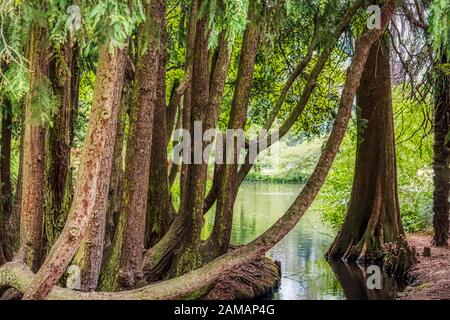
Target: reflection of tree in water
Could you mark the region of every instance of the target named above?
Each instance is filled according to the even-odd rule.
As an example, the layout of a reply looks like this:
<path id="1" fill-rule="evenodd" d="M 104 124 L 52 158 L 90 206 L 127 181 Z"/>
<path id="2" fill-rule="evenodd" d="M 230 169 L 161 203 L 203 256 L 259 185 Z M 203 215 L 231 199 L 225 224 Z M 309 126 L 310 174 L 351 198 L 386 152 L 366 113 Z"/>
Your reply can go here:
<path id="1" fill-rule="evenodd" d="M 298 272 L 287 273 L 283 275 L 285 279 L 295 281 L 297 285 L 301 287 L 303 292 L 302 296 L 307 299 L 334 299 L 342 296 L 341 289 L 338 282 L 336 279 L 327 262 L 325 258 L 315 258 L 310 260 L 306 259 L 301 259 L 302 263 L 301 269 L 304 271 Z"/>
<path id="2" fill-rule="evenodd" d="M 381 289 L 369 289 L 366 282 L 369 275 L 367 273 L 365 267 L 357 265 L 352 265 L 344 263 L 329 261 L 329 263 L 337 278 L 341 286 L 345 296 L 349 300 L 391 300 L 395 299 L 398 290 L 398 286 L 394 279 L 382 272 L 382 276 Z"/>

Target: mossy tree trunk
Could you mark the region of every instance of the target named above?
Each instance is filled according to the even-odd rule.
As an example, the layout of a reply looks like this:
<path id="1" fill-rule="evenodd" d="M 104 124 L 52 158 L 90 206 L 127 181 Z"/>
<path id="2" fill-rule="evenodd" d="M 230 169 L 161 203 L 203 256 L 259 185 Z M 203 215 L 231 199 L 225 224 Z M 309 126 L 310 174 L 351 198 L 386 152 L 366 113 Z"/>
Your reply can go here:
<path id="1" fill-rule="evenodd" d="M 48 47 L 49 43 L 47 30 L 35 24 L 31 26 L 28 54 L 30 74 L 29 81 L 30 90 L 25 99 L 24 116 L 23 149 L 21 188 L 20 235 L 20 244 L 25 256 L 25 261 L 32 270 L 37 271 L 41 263 L 43 256 L 43 233 L 44 199 L 45 147 L 45 126 L 37 121 L 36 117 L 39 112 L 39 96 L 45 88 L 46 83 L 48 83 L 49 63 L 48 59 L 49 53 Z"/>
<path id="2" fill-rule="evenodd" d="M 140 26 L 138 38 L 138 48 L 136 64 L 136 72 L 133 86 L 130 116 L 130 125 L 127 145 L 126 164 L 123 189 L 122 207 L 112 246 L 112 250 L 105 267 L 105 275 L 102 275 L 102 288 L 134 287 L 142 279 L 142 262 L 144 247 L 145 231 L 147 211 L 152 137 L 156 99 L 159 59 L 160 40 L 162 17 L 164 13 L 161 0 L 153 0 L 145 5 L 146 21 Z"/>
<path id="3" fill-rule="evenodd" d="M 124 150 L 126 149 L 125 140 L 125 130 L 127 123 L 128 115 L 130 104 L 130 88 L 134 76 L 130 61 L 126 58 L 125 67 L 125 76 L 123 84 L 122 96 L 120 102 L 118 114 L 117 129 L 114 145 L 113 162 L 111 170 L 111 174 L 109 188 L 108 203 L 108 207 L 106 219 L 105 242 L 105 253 L 108 257 L 112 244 L 116 226 L 117 226 L 122 203 L 123 181 L 125 172 L 124 171 Z"/>
<path id="4" fill-rule="evenodd" d="M 230 54 L 226 38 L 224 34 L 219 35 L 219 44 L 214 53 L 212 61 L 210 63 L 206 33 L 206 16 L 197 23 L 194 51 L 194 61 L 192 77 L 192 107 L 190 117 L 190 126 L 191 138 L 200 133 L 194 133 L 194 123 L 199 121 L 202 125 L 202 135 L 207 130 L 216 128 L 218 121 L 225 84 L 230 64 Z M 173 266 L 173 274 L 178 275 L 199 267 L 206 262 L 201 241 L 201 232 L 203 225 L 203 217 L 205 193 L 207 180 L 208 159 L 209 155 L 203 155 L 204 149 L 211 141 L 202 141 L 195 143 L 191 141 L 192 153 L 197 147 L 197 154 L 203 154 L 199 164 L 194 163 L 187 166 L 187 183 L 185 191 L 186 203 L 180 209 L 179 219 L 174 222 L 174 228 L 169 229 L 169 236 L 174 235 L 173 231 L 182 230 L 173 238 L 181 241 L 181 249 L 177 252 L 177 256 Z M 195 162 L 193 152 L 190 159 Z M 173 241 L 168 243 L 173 245 Z"/>
<path id="5" fill-rule="evenodd" d="M 181 275 L 202 265 L 202 255 L 200 251 L 201 237 L 201 230 L 203 226 L 203 201 L 205 193 L 207 174 L 207 164 L 201 159 L 200 163 L 196 164 L 195 153 L 202 154 L 203 150 L 202 142 L 196 144 L 194 141 L 194 124 L 202 123 L 201 131 L 197 130 L 202 138 L 205 129 L 204 122 L 206 118 L 206 111 L 208 107 L 210 84 L 210 68 L 209 53 L 207 39 L 207 18 L 203 17 L 197 21 L 193 61 L 193 72 L 191 88 L 191 103 L 190 122 L 189 126 L 191 134 L 191 158 L 192 164 L 187 165 L 186 176 L 186 181 L 183 190 L 182 188 L 184 202 L 179 214 L 186 217 L 183 238 L 174 266 L 174 275 Z M 197 6 L 201 6 L 200 0 Z"/>
<path id="6" fill-rule="evenodd" d="M 168 124 L 166 98 L 166 62 L 167 58 L 166 41 L 166 36 L 165 5 L 162 1 L 161 6 L 162 17 L 161 28 L 162 32 L 160 37 L 159 60 L 154 119 L 154 123 L 152 137 L 152 145 L 150 167 L 148 200 L 145 247 L 148 248 L 157 243 L 168 229 L 174 215 L 170 194 L 170 190 L 168 177 L 167 144 Z"/>
<path id="7" fill-rule="evenodd" d="M 358 143 L 352 194 L 343 226 L 327 254 L 331 258 L 351 261 L 362 260 L 374 260 L 383 249 L 385 243 L 396 242 L 398 237 L 404 234 L 400 216 L 397 187 L 396 162 L 391 87 L 390 60 L 389 46 L 386 39 L 380 39 L 371 48 L 357 93 L 358 121 Z"/>
<path id="8" fill-rule="evenodd" d="M 102 171 L 102 165 L 110 138 L 116 129 L 117 119 L 117 109 L 114 108 L 116 85 L 119 78 L 124 76 L 120 74 L 120 49 L 115 49 L 111 53 L 108 41 L 99 48 L 99 55 L 95 87 L 90 119 L 80 161 L 80 167 L 71 207 L 65 226 L 49 253 L 44 263 L 37 273 L 33 282 L 24 295 L 23 299 L 44 299 L 50 292 L 52 287 L 60 278 L 70 263 L 83 238 L 87 233 L 89 224 L 92 223 L 97 196 L 101 187 L 100 175 Z M 26 190 L 24 187 L 23 192 L 23 198 L 25 198 Z"/>
<path id="9" fill-rule="evenodd" d="M 444 73 L 444 71 L 438 71 L 435 90 L 434 139 L 434 160 L 433 164 L 434 176 L 433 209 L 434 214 L 433 218 L 434 236 L 433 240 L 436 246 L 447 246 L 449 235 L 449 210 L 450 180 L 450 146 L 449 142 L 450 136 L 450 75 Z M 442 64 L 450 62 L 444 54 L 441 60 Z"/>
<path id="10" fill-rule="evenodd" d="M 220 183 L 217 204 L 213 229 L 209 242 L 206 246 L 209 260 L 228 251 L 231 238 L 233 212 L 234 204 L 238 189 L 237 173 L 239 165 L 240 147 L 237 141 L 238 137 L 233 137 L 232 140 L 226 142 L 231 142 L 232 146 L 227 145 L 225 155 L 231 159 L 225 159 L 225 164 L 221 167 Z M 260 30 L 254 17 L 255 9 L 250 6 L 247 27 L 244 34 L 240 57 L 238 73 L 232 103 L 228 129 L 235 130 L 242 130 L 244 129 L 252 82 L 253 74 L 257 53 L 259 48 Z M 228 149 L 232 149 L 231 153 Z"/>
<path id="11" fill-rule="evenodd" d="M 85 291 L 93 291 L 97 289 L 103 257 L 104 250 L 107 215 L 109 188 L 113 162 L 114 151 L 114 147 L 116 140 L 116 130 L 109 130 L 101 161 L 99 176 L 97 183 L 97 192 L 94 205 L 92 222 L 89 225 L 87 233 L 82 242 L 76 254 L 72 263 L 80 268 L 81 284 L 80 290 Z M 117 53 L 116 67 L 118 75 L 114 82 L 113 101 L 112 109 L 114 114 L 118 113 L 119 106 L 123 92 L 124 73 L 127 50 L 128 49 L 124 48 Z M 116 116 L 114 127 L 117 127 L 117 117 Z"/>
<path id="12" fill-rule="evenodd" d="M 52 126 L 47 129 L 46 136 L 45 208 L 44 226 L 45 232 L 46 249 L 49 250 L 61 231 L 64 225 L 70 205 L 73 190 L 72 187 L 70 165 L 70 153 L 73 140 L 74 118 L 78 93 L 78 87 L 77 46 L 72 41 L 68 40 L 62 47 L 61 55 L 55 52 L 50 62 L 50 70 L 49 72 L 54 94 L 57 96 L 60 103 L 59 109 L 54 117 Z M 63 62 L 58 60 L 63 58 Z"/>

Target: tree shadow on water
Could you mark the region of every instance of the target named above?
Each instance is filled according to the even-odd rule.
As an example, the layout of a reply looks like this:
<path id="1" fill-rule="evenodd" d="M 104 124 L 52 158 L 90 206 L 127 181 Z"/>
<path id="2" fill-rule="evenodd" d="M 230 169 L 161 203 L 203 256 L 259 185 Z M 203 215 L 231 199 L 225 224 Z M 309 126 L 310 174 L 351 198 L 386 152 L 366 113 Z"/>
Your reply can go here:
<path id="1" fill-rule="evenodd" d="M 367 284 L 367 280 L 371 275 L 371 273 L 367 273 L 366 266 L 359 265 L 333 261 L 328 261 L 342 289 L 345 296 L 348 300 L 394 300 L 396 297 L 400 287 L 394 278 L 381 271 L 381 289 L 370 289 Z"/>

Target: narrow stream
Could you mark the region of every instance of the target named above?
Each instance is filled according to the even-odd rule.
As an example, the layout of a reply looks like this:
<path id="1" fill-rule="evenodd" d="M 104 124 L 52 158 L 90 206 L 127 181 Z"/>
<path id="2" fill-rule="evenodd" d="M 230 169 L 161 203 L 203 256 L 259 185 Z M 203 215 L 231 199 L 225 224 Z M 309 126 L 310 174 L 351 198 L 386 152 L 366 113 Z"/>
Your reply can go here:
<path id="1" fill-rule="evenodd" d="M 397 286 L 394 280 L 386 275 L 383 275 L 381 290 L 368 290 L 366 284 L 366 274 L 364 268 L 340 263 L 330 265 L 324 258 L 324 254 L 334 238 L 334 233 L 329 227 L 320 221 L 319 213 L 309 210 L 294 229 L 268 253 L 272 258 L 281 262 L 283 276 L 280 287 L 274 294 L 272 298 L 281 300 L 328 299 L 393 299 L 397 291 Z M 270 227 L 285 211 L 293 202 L 302 186 L 297 185 L 280 184 L 242 184 L 236 201 L 233 225 L 232 243 L 237 244 L 246 243 L 254 239 Z M 205 236 L 211 230 L 214 216 L 207 214 L 204 232 Z"/>

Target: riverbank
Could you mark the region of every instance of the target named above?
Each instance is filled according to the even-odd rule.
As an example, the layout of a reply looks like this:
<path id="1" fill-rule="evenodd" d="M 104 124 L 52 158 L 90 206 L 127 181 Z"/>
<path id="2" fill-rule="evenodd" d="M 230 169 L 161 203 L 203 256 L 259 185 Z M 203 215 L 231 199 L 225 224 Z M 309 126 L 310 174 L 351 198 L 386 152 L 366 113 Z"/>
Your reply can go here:
<path id="1" fill-rule="evenodd" d="M 398 297 L 399 300 L 429 300 L 450 299 L 450 247 L 444 248 L 438 248 L 430 245 L 432 237 L 429 235 L 412 234 L 407 236 L 408 243 L 416 248 L 419 255 L 419 262 L 411 269 L 410 274 L 412 282 Z M 431 252 L 431 256 L 424 256 L 423 253 L 426 247 L 430 248 Z"/>

